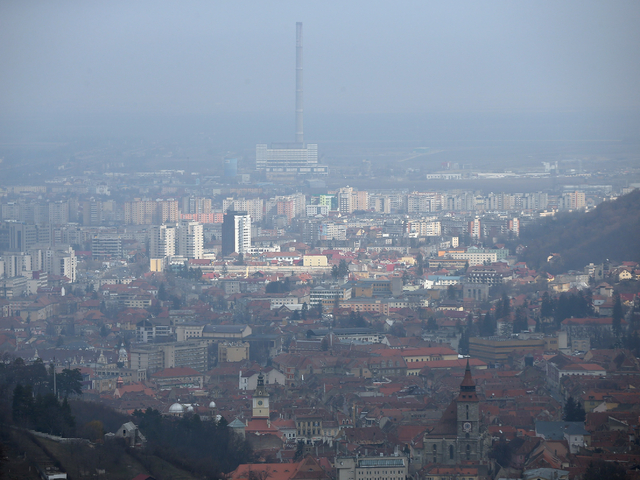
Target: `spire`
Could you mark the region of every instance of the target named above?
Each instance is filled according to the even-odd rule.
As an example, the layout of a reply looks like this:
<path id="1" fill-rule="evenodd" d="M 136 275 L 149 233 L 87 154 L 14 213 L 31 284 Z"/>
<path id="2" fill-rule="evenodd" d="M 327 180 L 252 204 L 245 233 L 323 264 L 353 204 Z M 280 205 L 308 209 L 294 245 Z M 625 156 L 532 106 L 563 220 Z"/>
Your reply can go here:
<path id="1" fill-rule="evenodd" d="M 268 395 L 267 391 L 265 387 L 264 379 L 264 375 L 261 371 L 258 375 L 256 388 L 254 392 L 254 397 L 268 397 Z"/>
<path id="2" fill-rule="evenodd" d="M 476 386 L 475 382 L 472 377 L 471 373 L 470 364 L 469 358 L 467 358 L 467 362 L 464 377 L 460 387 L 460 392 L 476 392 Z"/>

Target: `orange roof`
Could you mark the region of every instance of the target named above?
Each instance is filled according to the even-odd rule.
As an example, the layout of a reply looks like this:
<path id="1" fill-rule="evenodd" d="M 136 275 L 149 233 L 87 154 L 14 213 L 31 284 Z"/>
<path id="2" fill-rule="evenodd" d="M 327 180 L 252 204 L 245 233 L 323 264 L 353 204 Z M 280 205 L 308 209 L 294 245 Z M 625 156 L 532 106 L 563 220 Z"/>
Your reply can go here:
<path id="1" fill-rule="evenodd" d="M 305 459 L 297 463 L 276 463 L 254 464 L 247 464 L 239 465 L 237 469 L 227 475 L 228 480 L 247 480 L 255 478 L 256 473 L 260 478 L 262 473 L 271 480 L 288 480 L 301 478 L 308 479 L 322 479 L 326 477 L 325 472 L 315 459 L 308 455 Z"/>
<path id="2" fill-rule="evenodd" d="M 599 365 L 595 364 L 581 363 L 577 363 L 575 364 L 569 364 L 564 367 L 563 367 L 559 370 L 582 370 L 601 371 L 605 371 L 605 369 Z"/>
<path id="3" fill-rule="evenodd" d="M 444 355 L 457 355 L 457 352 L 450 348 L 444 347 L 421 347 L 417 348 L 412 348 L 390 349 L 383 350 L 378 353 L 382 356 L 400 356 L 407 357 L 411 356 Z"/>
<path id="4" fill-rule="evenodd" d="M 466 368 L 467 359 L 458 359 L 456 360 L 442 360 L 422 362 L 411 362 L 407 365 L 411 368 L 420 368 L 420 366 L 424 367 L 433 368 Z M 470 366 L 478 367 L 487 366 L 485 362 L 479 359 L 475 358 L 468 358 Z"/>

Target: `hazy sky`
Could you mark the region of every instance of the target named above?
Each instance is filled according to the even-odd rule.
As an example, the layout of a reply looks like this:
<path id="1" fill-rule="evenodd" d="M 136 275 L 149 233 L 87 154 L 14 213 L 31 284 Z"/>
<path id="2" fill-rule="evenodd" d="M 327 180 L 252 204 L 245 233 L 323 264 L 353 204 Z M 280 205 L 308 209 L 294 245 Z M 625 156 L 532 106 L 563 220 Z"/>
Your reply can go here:
<path id="1" fill-rule="evenodd" d="M 169 114 L 246 112 L 273 113 L 293 112 L 295 77 L 295 21 L 304 22 L 305 110 L 310 113 L 377 113 L 495 111 L 550 111 L 640 108 L 640 1 L 626 1 L 384 1 L 143 1 L 0 1 L 0 117 L 5 121 L 13 115 L 63 112 Z"/>

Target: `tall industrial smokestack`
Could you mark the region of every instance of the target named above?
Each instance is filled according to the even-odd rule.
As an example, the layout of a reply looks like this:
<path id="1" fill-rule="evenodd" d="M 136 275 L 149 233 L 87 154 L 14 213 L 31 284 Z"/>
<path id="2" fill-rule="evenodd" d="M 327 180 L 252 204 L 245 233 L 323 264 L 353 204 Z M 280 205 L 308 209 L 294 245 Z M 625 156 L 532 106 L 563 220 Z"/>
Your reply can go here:
<path id="1" fill-rule="evenodd" d="M 303 132 L 303 84 L 302 45 L 302 22 L 297 22 L 296 25 L 296 143 L 304 143 Z"/>

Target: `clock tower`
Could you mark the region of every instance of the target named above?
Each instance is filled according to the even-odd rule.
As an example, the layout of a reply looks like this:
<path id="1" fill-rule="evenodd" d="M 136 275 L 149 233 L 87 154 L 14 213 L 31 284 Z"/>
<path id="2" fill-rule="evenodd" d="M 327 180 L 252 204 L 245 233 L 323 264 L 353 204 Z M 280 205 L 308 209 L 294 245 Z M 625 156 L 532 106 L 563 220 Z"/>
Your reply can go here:
<path id="1" fill-rule="evenodd" d="M 478 460 L 482 452 L 479 451 L 479 440 L 481 436 L 480 429 L 480 422 L 479 401 L 476 392 L 476 386 L 471 374 L 469 361 L 468 359 L 464 377 L 460 387 L 460 392 L 456 401 L 457 413 L 457 422 L 458 456 L 459 460 Z"/>
<path id="2" fill-rule="evenodd" d="M 270 414 L 269 407 L 269 395 L 265 388 L 263 375 L 261 371 L 258 376 L 257 385 L 252 398 L 252 418 L 255 419 L 264 418 L 268 419 Z"/>

